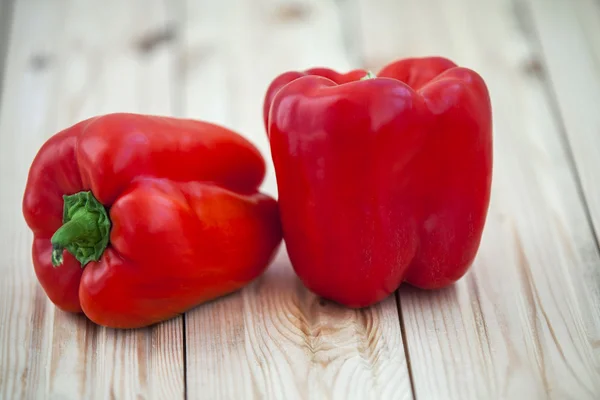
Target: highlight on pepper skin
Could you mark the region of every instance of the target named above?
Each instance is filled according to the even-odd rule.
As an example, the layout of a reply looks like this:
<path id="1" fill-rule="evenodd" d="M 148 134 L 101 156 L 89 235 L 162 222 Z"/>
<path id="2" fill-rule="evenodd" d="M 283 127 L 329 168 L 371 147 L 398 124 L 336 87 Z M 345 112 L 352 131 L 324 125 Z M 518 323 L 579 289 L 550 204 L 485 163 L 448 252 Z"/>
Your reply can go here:
<path id="1" fill-rule="evenodd" d="M 265 161 L 254 145 L 235 132 L 207 122 L 176 118 L 123 113 L 95 117 L 78 123 L 54 135 L 42 146 L 31 165 L 23 199 L 23 215 L 34 234 L 32 256 L 35 273 L 48 298 L 58 307 L 69 312 L 82 312 L 96 324 L 116 328 L 139 328 L 169 319 L 205 302 L 240 289 L 261 275 L 269 265 L 281 243 L 282 233 L 276 200 L 258 190 L 265 174 Z"/>
<path id="2" fill-rule="evenodd" d="M 492 174 L 492 115 L 490 99 L 485 82 L 475 71 L 457 65 L 442 57 L 407 58 L 393 62 L 373 76 L 364 70 L 355 70 L 345 74 L 323 68 L 299 72 L 284 72 L 271 82 L 264 97 L 263 116 L 277 179 L 280 212 L 286 246 L 294 270 L 305 285 L 318 295 L 350 307 L 363 307 L 377 303 L 392 293 L 404 282 L 423 289 L 438 289 L 450 285 L 462 277 L 472 264 L 480 244 L 489 205 Z"/>

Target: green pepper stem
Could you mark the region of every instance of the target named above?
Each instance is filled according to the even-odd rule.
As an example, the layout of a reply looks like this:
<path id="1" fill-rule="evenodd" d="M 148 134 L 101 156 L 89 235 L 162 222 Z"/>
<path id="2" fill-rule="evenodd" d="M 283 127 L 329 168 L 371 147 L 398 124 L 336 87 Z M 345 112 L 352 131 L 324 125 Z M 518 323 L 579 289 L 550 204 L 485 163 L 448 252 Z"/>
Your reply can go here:
<path id="1" fill-rule="evenodd" d="M 69 245 L 87 243 L 96 243 L 100 238 L 100 232 L 97 225 L 98 219 L 94 213 L 88 211 L 84 208 L 80 208 L 73 216 L 71 220 L 67 222 L 58 229 L 51 238 L 51 242 L 53 247 L 52 256 L 53 265 L 57 266 L 63 263 L 63 250 Z"/>
<path id="2" fill-rule="evenodd" d="M 359 80 L 364 80 L 373 79 L 377 77 L 375 74 L 370 71 L 367 71 L 366 75 Z"/>
<path id="3" fill-rule="evenodd" d="M 67 250 L 80 262 L 82 267 L 91 261 L 97 261 L 101 256 L 108 243 L 109 233 L 111 224 L 104 206 L 89 192 L 80 192 L 70 196 L 64 196 L 63 224 L 54 234 L 51 239 L 52 247 L 51 261 L 54 266 L 60 266 L 63 262 L 63 250 Z"/>

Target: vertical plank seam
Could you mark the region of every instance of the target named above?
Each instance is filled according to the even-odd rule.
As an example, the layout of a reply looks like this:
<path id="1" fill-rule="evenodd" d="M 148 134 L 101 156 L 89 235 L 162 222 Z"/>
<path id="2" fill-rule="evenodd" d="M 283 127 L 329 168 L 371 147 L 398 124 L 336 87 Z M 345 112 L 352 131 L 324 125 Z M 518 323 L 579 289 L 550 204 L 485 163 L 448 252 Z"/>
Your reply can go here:
<path id="1" fill-rule="evenodd" d="M 187 346 L 186 325 L 186 321 L 187 313 L 182 314 L 182 334 L 183 364 L 183 394 L 184 400 L 188 400 L 187 377 Z"/>
<path id="2" fill-rule="evenodd" d="M 400 327 L 401 331 L 402 342 L 406 360 L 412 396 L 413 400 L 417 399 L 415 388 L 411 361 L 406 334 L 405 324 L 402 310 L 399 289 L 395 293 Z"/>
<path id="3" fill-rule="evenodd" d="M 185 10 L 181 10 L 186 6 L 184 0 L 174 1 L 163 0 L 164 6 L 171 16 L 166 22 L 170 26 L 174 26 L 174 38 L 171 44 L 171 77 L 170 81 L 171 107 L 171 111 L 174 116 L 181 117 L 185 108 L 181 76 L 184 70 L 182 66 L 182 47 L 182 42 L 187 22 Z M 183 375 L 183 399 L 188 400 L 188 375 L 187 371 L 188 367 L 187 346 L 187 330 L 186 326 L 187 312 L 181 313 L 181 328 Z"/>
<path id="4" fill-rule="evenodd" d="M 346 54 L 351 60 L 360 64 L 363 69 L 365 66 L 364 48 L 363 43 L 359 43 L 361 35 L 359 35 L 363 28 L 359 18 L 355 18 L 350 27 L 349 16 L 344 14 L 344 4 L 348 4 L 347 1 L 352 3 L 348 6 L 352 9 L 354 17 L 354 12 L 358 12 L 359 5 L 356 0 L 335 0 L 343 38 L 343 42 Z M 416 395 L 410 356 L 408 347 L 404 322 L 401 306 L 400 296 L 398 290 L 393 294 L 396 298 L 396 304 L 401 332 L 401 336 L 406 362 L 408 375 L 410 383 L 411 395 L 412 399 L 416 400 Z M 354 65 L 354 69 L 360 66 Z M 346 8 L 345 13 L 349 12 Z"/>
<path id="5" fill-rule="evenodd" d="M 589 204 L 578 169 L 573 148 L 570 141 L 562 112 L 557 99 L 558 94 L 556 91 L 551 78 L 548 74 L 548 62 L 540 37 L 539 31 L 532 14 L 531 0 L 512 0 L 514 9 L 521 9 L 524 15 L 522 22 L 530 28 L 531 34 L 527 29 L 523 29 L 523 34 L 529 38 L 536 51 L 541 57 L 541 62 L 543 67 L 542 74 L 537 74 L 542 84 L 543 91 L 552 112 L 552 117 L 559 131 L 559 138 L 563 145 L 569 169 L 574 181 L 578 197 L 581 203 L 589 228 L 594 240 L 596 254 L 600 256 L 600 242 L 598 234 L 592 218 Z M 518 7 L 522 3 L 525 7 Z"/>

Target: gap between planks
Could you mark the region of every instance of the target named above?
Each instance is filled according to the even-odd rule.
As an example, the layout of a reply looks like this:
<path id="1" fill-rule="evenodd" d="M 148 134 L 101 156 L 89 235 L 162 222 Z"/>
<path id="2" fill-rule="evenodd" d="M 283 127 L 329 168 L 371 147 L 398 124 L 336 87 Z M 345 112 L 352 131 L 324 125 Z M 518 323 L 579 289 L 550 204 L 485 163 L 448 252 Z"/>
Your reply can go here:
<path id="1" fill-rule="evenodd" d="M 377 69 L 390 60 L 405 56 L 445 55 L 483 74 L 490 87 L 495 118 L 495 165 L 492 201 L 481 248 L 472 270 L 451 289 L 426 295 L 410 288 L 400 288 L 401 309 L 416 397 L 485 398 L 524 396 L 542 398 L 576 393 L 581 398 L 591 398 L 600 390 L 595 383 L 598 374 L 594 347 L 599 335 L 598 306 L 599 259 L 594 238 L 589 229 L 581 199 L 576 194 L 576 184 L 548 103 L 548 93 L 527 67 L 532 57 L 531 46 L 515 24 L 511 1 L 496 0 L 483 3 L 467 0 L 452 2 L 411 0 L 401 5 L 392 0 L 381 0 L 376 7 L 364 0 L 359 14 L 363 17 L 365 62 L 369 68 Z M 389 40 L 406 37 L 412 40 Z M 403 23 L 396 21 L 401 14 Z"/>
<path id="2" fill-rule="evenodd" d="M 347 310 L 327 302 L 322 302 L 305 288 L 294 275 L 283 248 L 264 276 L 240 292 L 191 311 L 186 316 L 188 375 L 188 391 L 191 399 L 201 395 L 214 398 L 403 398 L 412 399 L 396 302 L 393 296 L 378 306 L 362 311 Z M 338 6 L 332 1 L 294 1 L 263 0 L 254 4 L 242 0 L 231 4 L 187 2 L 186 14 L 189 21 L 185 29 L 186 62 L 185 101 L 186 114 L 221 123 L 248 136 L 265 156 L 269 173 L 263 187 L 270 194 L 277 194 L 266 136 L 260 115 L 262 98 L 270 80 L 285 70 L 306 68 L 320 64 L 344 70 L 355 64 L 345 45 Z M 201 95 L 203 89 L 213 94 L 208 97 Z M 214 37 L 219 41 L 209 45 Z"/>

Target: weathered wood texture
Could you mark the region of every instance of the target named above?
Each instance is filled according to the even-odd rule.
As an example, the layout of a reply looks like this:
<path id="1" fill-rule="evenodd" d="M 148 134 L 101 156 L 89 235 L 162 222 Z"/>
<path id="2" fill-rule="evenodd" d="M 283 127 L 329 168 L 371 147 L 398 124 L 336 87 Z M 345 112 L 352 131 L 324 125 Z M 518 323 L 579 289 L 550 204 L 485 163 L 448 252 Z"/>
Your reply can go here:
<path id="1" fill-rule="evenodd" d="M 182 398 L 184 393 L 184 374 L 182 317 L 149 329 L 130 331 L 116 331 L 95 326 L 84 319 L 57 310 L 47 301 L 32 272 L 30 253 L 31 236 L 20 213 L 20 204 L 29 165 L 40 145 L 53 133 L 91 115 L 115 111 L 131 111 L 168 114 L 172 112 L 170 95 L 172 52 L 167 42 L 148 47 L 145 42 L 155 42 L 169 24 L 169 16 L 162 1 L 49 2 L 44 0 L 17 1 L 7 63 L 0 123 L 1 251 L 4 256 L 0 262 L 3 278 L 0 282 L 0 366 L 0 397 L 13 399 L 54 398 L 134 398 L 139 395 L 145 398 Z"/>
<path id="2" fill-rule="evenodd" d="M 489 85 L 494 110 L 495 166 L 492 202 L 482 246 L 472 271 L 452 288 L 432 294 L 403 287 L 399 293 L 416 398 L 596 398 L 600 392 L 598 348 L 600 331 L 600 261 L 595 241 L 590 229 L 561 133 L 561 126 L 553 108 L 555 100 L 547 78 L 542 72 L 545 63 L 539 58 L 538 37 L 529 19 L 529 13 L 552 13 L 547 2 L 530 11 L 527 3 L 502 0 L 483 2 L 477 0 L 445 1 L 380 1 L 375 8 L 370 1 L 362 0 L 360 9 L 363 53 L 366 66 L 376 69 L 394 57 L 442 54 L 481 73 Z M 565 86 L 576 72 L 567 70 L 559 72 Z M 600 82 L 598 74 L 587 78 Z M 595 147 L 582 157 L 592 156 Z M 577 130 L 572 135 L 586 135 Z M 570 103 L 573 110 L 580 106 Z"/>
<path id="3" fill-rule="evenodd" d="M 600 2 L 592 0 L 522 0 L 527 25 L 537 34 L 537 40 L 543 68 L 541 72 L 551 85 L 549 89 L 554 97 L 555 117 L 568 141 L 569 150 L 572 154 L 581 186 L 597 237 L 600 230 L 600 179 L 598 179 L 600 167 Z"/>
<path id="4" fill-rule="evenodd" d="M 303 287 L 292 271 L 284 250 L 263 277 L 241 292 L 194 310 L 186 315 L 187 374 L 189 398 L 274 399 L 322 399 L 375 398 L 408 399 L 412 397 L 395 300 L 392 296 L 380 305 L 363 311 L 351 311 L 322 301 Z M 262 99 L 270 80 L 282 71 L 321 63 L 342 69 L 351 67 L 343 45 L 342 31 L 335 2 L 322 0 L 293 2 L 268 0 L 257 1 L 199 2 L 189 0 L 187 4 L 183 55 L 185 63 L 182 75 L 186 116 L 202 118 L 223 124 L 250 138 L 268 159 L 269 151 L 262 120 Z M 276 195 L 276 188 L 272 166 L 269 161 L 270 174 L 264 185 L 264 191 Z"/>
<path id="5" fill-rule="evenodd" d="M 600 5 L 592 0 L 286 0 L 69 1 L 15 0 L 10 20 L 4 12 L 9 1 L 0 3 L 0 51 L 3 38 L 9 37 L 0 101 L 0 346 L 0 399 L 58 398 L 259 399 L 414 399 L 600 399 L 600 258 L 595 230 L 600 229 L 600 188 L 597 177 L 600 142 Z M 481 249 L 472 270 L 454 287 L 431 293 L 405 287 L 378 306 L 358 311 L 331 304 L 308 292 L 293 274 L 284 247 L 266 274 L 239 292 L 197 308 L 180 317 L 148 329 L 119 331 L 96 327 L 81 317 L 63 313 L 50 304 L 35 279 L 30 260 L 31 235 L 21 217 L 20 204 L 28 168 L 38 148 L 52 133 L 89 116 L 118 110 L 184 116 L 217 122 L 235 130 L 256 144 L 269 163 L 264 191 L 276 196 L 277 190 L 261 115 L 263 95 L 270 80 L 282 71 L 322 65 L 342 70 L 364 66 L 374 71 L 395 58 L 441 54 L 480 72 L 489 85 L 494 110 L 495 162 L 492 202 Z"/>

